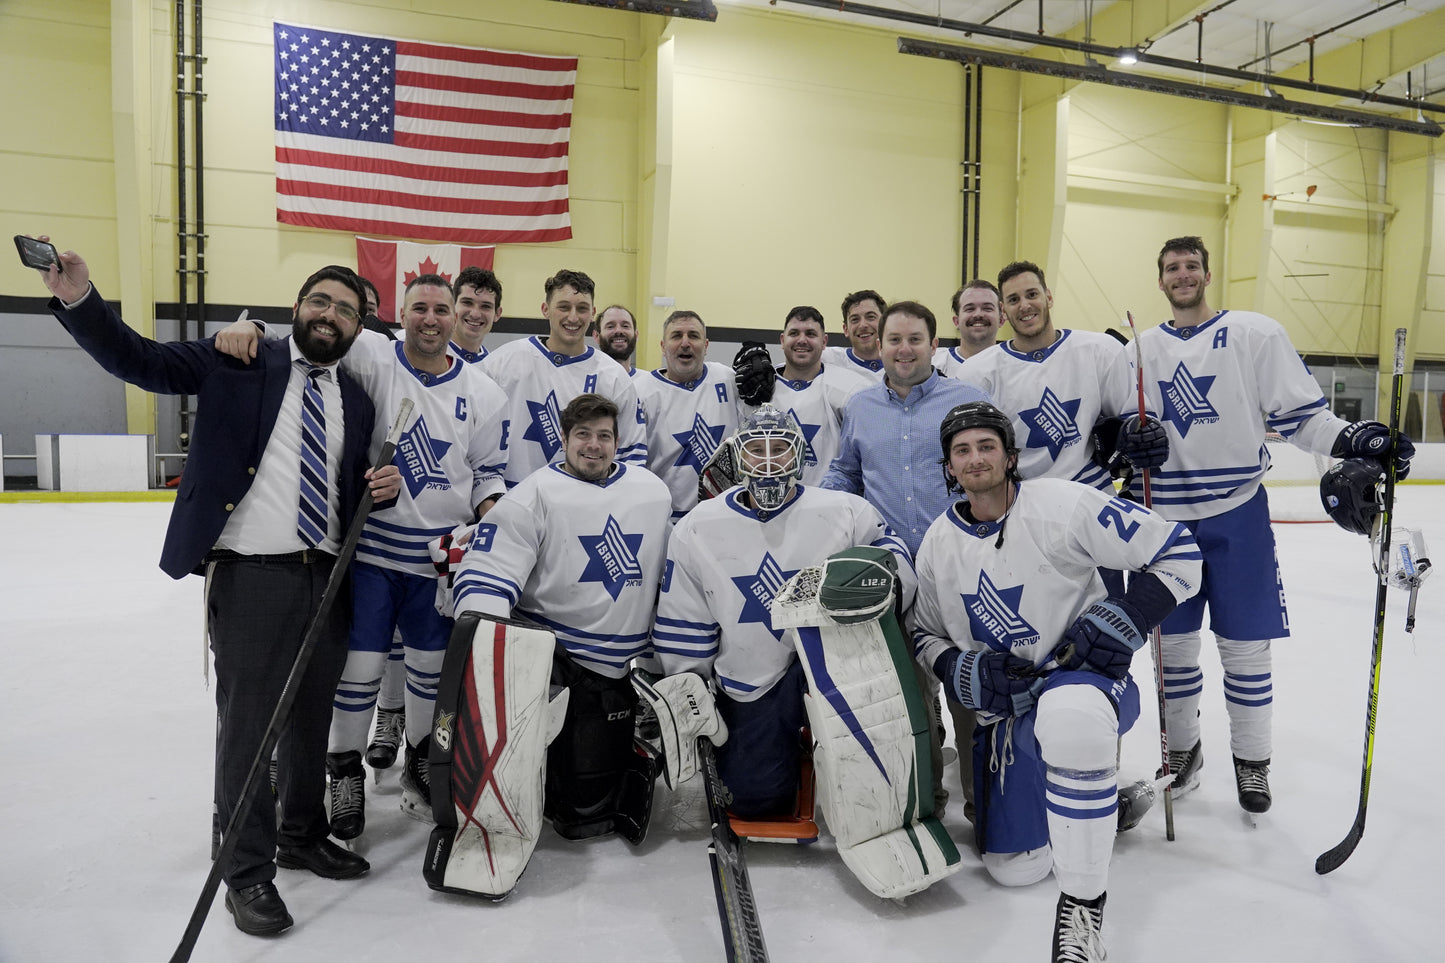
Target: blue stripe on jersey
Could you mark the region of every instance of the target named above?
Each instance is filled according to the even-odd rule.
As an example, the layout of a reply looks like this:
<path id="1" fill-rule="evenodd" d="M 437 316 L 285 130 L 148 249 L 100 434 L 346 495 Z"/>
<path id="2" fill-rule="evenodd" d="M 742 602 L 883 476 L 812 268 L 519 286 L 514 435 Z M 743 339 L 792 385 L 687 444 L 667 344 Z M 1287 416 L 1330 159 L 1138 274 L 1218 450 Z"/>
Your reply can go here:
<path id="1" fill-rule="evenodd" d="M 557 621 L 548 619 L 534 612 L 519 610 L 519 614 L 524 615 L 527 619 L 558 633 L 565 632 L 580 639 L 587 639 L 605 642 L 632 643 L 646 640 L 648 636 L 647 632 L 620 635 L 589 632 Z"/>
<path id="2" fill-rule="evenodd" d="M 1302 422 L 1322 410 L 1326 408 L 1326 400 L 1322 396 L 1315 401 L 1289 411 L 1276 413 L 1266 418 L 1266 424 L 1272 429 L 1287 438 L 1291 437 L 1298 429 Z"/>
<path id="3" fill-rule="evenodd" d="M 432 563 L 430 555 L 425 549 L 409 554 L 403 552 L 383 550 L 363 543 L 359 543 L 356 550 L 358 556 L 364 556 L 368 558 L 383 559 L 401 564 L 430 567 Z"/>
<path id="4" fill-rule="evenodd" d="M 1071 480 L 1078 483 L 1112 494 L 1114 493 L 1112 476 L 1095 462 L 1091 458 L 1075 475 Z"/>
<path id="5" fill-rule="evenodd" d="M 1171 535 L 1147 565 L 1151 566 L 1166 555 L 1172 558 L 1191 560 L 1196 559 L 1202 559 L 1202 554 L 1191 532 L 1181 523 L 1176 523 Z"/>
<path id="6" fill-rule="evenodd" d="M 472 595 L 485 595 L 500 598 L 506 601 L 509 609 L 515 606 L 520 596 L 520 589 L 513 583 L 501 578 L 480 573 L 464 573 L 456 579 L 453 588 L 454 596 L 457 602 Z"/>
<path id="7" fill-rule="evenodd" d="M 674 655 L 684 659 L 695 660 L 705 660 L 715 658 L 719 650 L 716 640 L 704 643 L 688 643 L 683 640 L 669 639 L 664 641 L 679 643 L 682 647 L 678 645 L 663 645 L 659 635 L 653 634 L 652 643 L 654 651 L 660 654 Z"/>
<path id="8" fill-rule="evenodd" d="M 751 685 L 719 675 L 718 680 L 724 691 L 732 692 L 740 694 L 747 694 L 755 691 L 760 687 Z"/>
<path id="9" fill-rule="evenodd" d="M 435 537 L 451 532 L 455 526 L 449 525 L 433 528 L 419 528 L 392 523 L 376 516 L 369 516 L 365 524 L 368 528 L 372 527 L 399 534 L 411 536 L 421 536 L 428 540 Z"/>
<path id="10" fill-rule="evenodd" d="M 688 629 L 695 629 L 710 633 L 715 633 L 720 629 L 717 622 L 695 622 L 659 616 L 654 623 L 659 626 L 665 625 L 672 627 Z"/>
<path id="11" fill-rule="evenodd" d="M 425 551 L 431 538 L 423 536 L 394 537 L 372 529 L 369 521 L 363 531 L 361 538 L 361 542 L 414 550 L 419 546 Z"/>

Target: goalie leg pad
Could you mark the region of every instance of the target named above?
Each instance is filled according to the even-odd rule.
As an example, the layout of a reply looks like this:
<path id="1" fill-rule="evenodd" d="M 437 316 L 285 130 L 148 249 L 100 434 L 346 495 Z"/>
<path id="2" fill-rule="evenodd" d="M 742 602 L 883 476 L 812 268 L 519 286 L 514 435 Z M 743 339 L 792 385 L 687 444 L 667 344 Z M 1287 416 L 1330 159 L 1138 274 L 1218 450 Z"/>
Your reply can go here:
<path id="1" fill-rule="evenodd" d="M 845 863 L 871 892 L 884 897 L 900 897 L 922 890 L 962 868 L 958 849 L 934 814 L 930 726 L 905 640 L 891 611 L 875 621 L 845 626 L 829 622 L 796 628 L 795 644 L 807 673 L 811 694 L 806 704 L 814 738 L 819 801 Z"/>
<path id="2" fill-rule="evenodd" d="M 638 770 L 633 734 L 637 701 L 629 678 L 611 679 L 581 667 L 558 645 L 553 656 L 552 681 L 570 689 L 569 705 L 562 729 L 547 756 L 546 815 L 563 838 L 580 839 L 613 833 L 624 783 Z M 630 818 L 643 820 L 639 829 L 628 830 L 634 835 L 645 834 L 646 814 L 634 805 Z"/>
<path id="3" fill-rule="evenodd" d="M 436 821 L 426 852 L 423 874 L 430 888 L 500 899 L 509 894 L 530 860 L 543 822 L 543 772 L 550 716 L 549 681 L 555 638 L 550 632 L 466 613 L 458 620 L 447 650 L 439 683 L 429 759 L 433 814 Z"/>

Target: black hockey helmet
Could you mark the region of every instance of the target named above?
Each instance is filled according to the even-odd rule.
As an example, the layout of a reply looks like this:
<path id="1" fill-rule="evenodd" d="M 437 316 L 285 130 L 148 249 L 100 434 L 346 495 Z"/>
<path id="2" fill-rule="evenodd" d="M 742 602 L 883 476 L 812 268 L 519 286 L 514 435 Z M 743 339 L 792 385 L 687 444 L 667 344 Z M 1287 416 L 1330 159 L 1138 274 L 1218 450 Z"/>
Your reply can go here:
<path id="1" fill-rule="evenodd" d="M 960 431 L 977 428 L 993 430 L 998 434 L 1008 454 L 1017 456 L 1017 450 L 1012 422 L 1007 415 L 990 403 L 982 401 L 961 403 L 949 410 L 940 423 L 940 441 L 943 455 L 940 459 L 948 491 L 960 491 L 961 487 L 948 468 L 952 438 Z M 1020 480 L 1015 463 L 1009 470 L 1010 477 L 1016 481 Z"/>
<path id="2" fill-rule="evenodd" d="M 1374 520 L 1383 510 L 1383 497 L 1381 485 L 1385 475 L 1384 466 L 1378 461 L 1368 458 L 1349 458 L 1341 461 L 1330 467 L 1321 478 L 1320 487 L 1321 501 L 1325 510 L 1337 525 L 1355 534 L 1370 535 Z"/>

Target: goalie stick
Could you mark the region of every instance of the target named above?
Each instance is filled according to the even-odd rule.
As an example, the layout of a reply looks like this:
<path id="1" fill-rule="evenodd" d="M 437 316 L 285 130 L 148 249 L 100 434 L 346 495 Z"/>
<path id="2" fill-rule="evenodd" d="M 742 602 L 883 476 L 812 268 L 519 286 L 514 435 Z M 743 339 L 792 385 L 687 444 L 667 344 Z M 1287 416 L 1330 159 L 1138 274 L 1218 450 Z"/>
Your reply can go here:
<path id="1" fill-rule="evenodd" d="M 1315 867 L 1316 874 L 1324 875 L 1338 868 L 1349 858 L 1362 838 L 1365 825 L 1371 777 L 1388 586 L 1388 562 L 1390 555 L 1390 532 L 1393 516 L 1396 479 L 1396 469 L 1393 451 L 1398 436 L 1403 393 L 1405 350 L 1407 330 L 1399 327 L 1395 333 L 1395 341 L 1389 423 L 1391 453 L 1385 476 L 1382 511 L 1374 523 L 1380 526 L 1380 544 L 1377 562 L 1377 579 L 1369 693 L 1366 712 L 1366 727 L 1358 805 L 1354 823 L 1341 843 L 1316 858 Z"/>
<path id="2" fill-rule="evenodd" d="M 1171 775 L 1166 707 L 1166 699 L 1162 660 L 1162 632 L 1156 625 L 1151 633 L 1151 647 L 1154 663 L 1155 685 L 1158 705 L 1161 758 L 1160 779 L 1169 780 Z M 1141 423 L 1146 419 L 1142 350 L 1138 340 L 1138 332 L 1131 312 L 1126 312 L 1126 318 L 1133 340 L 1136 357 L 1136 379 L 1138 402 L 1138 413 Z M 1164 783 L 1163 793 L 1166 839 L 1172 842 L 1175 838 L 1172 799 L 1172 780 Z M 1145 508 L 1152 508 L 1152 494 L 1150 470 L 1146 468 L 1141 473 Z"/>
<path id="3" fill-rule="evenodd" d="M 712 878 L 725 945 L 728 963 L 766 963 L 768 957 L 741 843 L 731 827 L 725 803 L 727 791 L 720 778 L 713 745 L 707 737 L 697 739 L 699 765 L 705 781 L 706 796 L 712 836 L 708 849 L 712 872 Z"/>
<path id="4" fill-rule="evenodd" d="M 343 585 L 349 577 L 349 566 L 373 503 L 373 497 L 368 486 L 364 491 L 316 610 L 309 623 L 257 752 L 253 759 L 230 820 L 224 831 L 219 849 L 215 850 L 210 870 L 181 940 L 171 958 L 171 963 L 184 963 L 190 959 L 215 897 L 224 872 L 238 845 L 237 822 L 249 809 L 256 792 L 268 780 L 261 775 L 268 771 L 271 757 L 297 695 L 297 690 L 318 643 L 320 631 Z M 413 401 L 403 398 L 373 468 L 378 470 L 391 462 L 399 437 L 412 412 Z"/>

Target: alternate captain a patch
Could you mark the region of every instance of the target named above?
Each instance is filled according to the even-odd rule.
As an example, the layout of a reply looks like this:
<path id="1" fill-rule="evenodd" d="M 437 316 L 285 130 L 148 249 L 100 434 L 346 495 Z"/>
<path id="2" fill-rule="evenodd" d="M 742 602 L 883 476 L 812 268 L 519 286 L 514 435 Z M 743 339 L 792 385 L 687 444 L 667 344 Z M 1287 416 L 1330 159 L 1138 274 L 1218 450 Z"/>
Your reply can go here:
<path id="1" fill-rule="evenodd" d="M 453 443 L 432 438 L 424 417 L 418 417 L 412 428 L 403 433 L 397 444 L 393 461 L 400 468 L 410 494 L 414 499 L 425 489 L 449 490 L 451 486 L 441 462 Z"/>
<path id="2" fill-rule="evenodd" d="M 600 536 L 577 536 L 588 556 L 588 561 L 578 582 L 599 582 L 615 602 L 623 589 L 629 585 L 640 585 L 643 574 L 638 557 L 644 536 L 626 534 L 613 516 L 609 515 Z"/>
<path id="3" fill-rule="evenodd" d="M 977 594 L 960 593 L 968 617 L 972 636 L 997 651 L 1008 652 L 1015 648 L 1031 645 L 1039 641 L 1041 635 L 1020 614 L 1024 585 L 1005 588 L 995 586 L 984 571 L 980 570 Z"/>
<path id="4" fill-rule="evenodd" d="M 560 408 L 554 391 L 550 391 L 543 402 L 526 401 L 530 418 L 530 422 L 523 435 L 524 440 L 535 441 L 550 461 L 561 450 L 563 438 L 560 421 Z"/>
<path id="5" fill-rule="evenodd" d="M 1175 426 L 1180 436 L 1185 437 L 1192 425 L 1217 422 L 1219 418 L 1218 411 L 1208 399 L 1208 394 L 1215 380 L 1215 376 L 1192 376 L 1183 362 L 1179 362 L 1170 381 L 1157 382 L 1162 396 L 1163 419 Z"/>

